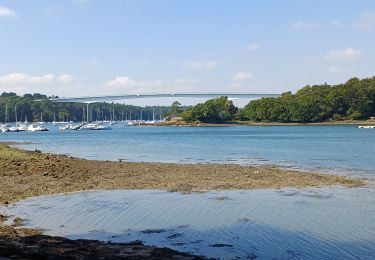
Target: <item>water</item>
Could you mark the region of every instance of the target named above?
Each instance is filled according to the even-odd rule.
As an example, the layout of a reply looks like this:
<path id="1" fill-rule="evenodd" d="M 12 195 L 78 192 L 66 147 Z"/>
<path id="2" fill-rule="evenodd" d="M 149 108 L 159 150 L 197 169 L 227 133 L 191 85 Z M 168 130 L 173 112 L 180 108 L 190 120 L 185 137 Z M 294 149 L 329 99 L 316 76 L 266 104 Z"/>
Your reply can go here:
<path id="1" fill-rule="evenodd" d="M 226 259 L 234 258 L 263 259 L 374 259 L 375 255 L 375 162 L 374 148 L 375 130 L 359 129 L 355 126 L 291 126 L 179 127 L 129 127 L 117 126 L 112 131 L 88 132 L 55 130 L 45 133 L 0 133 L 0 141 L 32 141 L 32 145 L 23 145 L 27 149 L 39 149 L 46 152 L 61 153 L 89 159 L 197 163 L 230 163 L 250 165 L 274 164 L 301 169 L 310 169 L 369 178 L 367 187 L 351 189 L 339 187 L 304 189 L 226 191 L 188 194 L 170 193 L 162 191 L 106 191 L 39 197 L 22 201 L 3 210 L 10 214 L 26 218 L 28 227 L 45 227 L 47 234 L 67 236 L 71 238 L 86 238 L 123 242 L 139 239 L 148 244 L 168 247 L 197 254 Z"/>
<path id="2" fill-rule="evenodd" d="M 0 141 L 10 140 L 15 141 L 30 141 L 34 143 L 23 147 L 27 149 L 39 149 L 43 151 L 55 153 L 62 153 L 89 159 L 142 161 L 196 163 L 231 163 L 252 165 L 267 164 L 275 164 L 289 167 L 350 174 L 371 177 L 375 175 L 375 156 L 374 152 L 375 134 L 374 129 L 359 129 L 355 126 L 245 126 L 223 127 L 125 127 L 120 125 L 109 131 L 63 131 L 55 130 L 47 132 L 0 133 Z"/>
<path id="3" fill-rule="evenodd" d="M 100 239 L 105 241 L 124 242 L 140 239 L 148 244 L 168 247 L 192 253 L 225 259 L 237 258 L 278 259 L 372 259 L 375 255 L 375 190 L 368 188 L 348 189 L 340 188 L 296 190 L 287 189 L 279 190 L 227 191 L 186 194 L 172 193 L 157 191 L 108 191 L 75 193 L 66 195 L 48 196 L 26 200 L 8 208 L 7 212 L 27 219 L 27 226 L 45 228 L 47 234 L 65 236 L 72 238 Z"/>

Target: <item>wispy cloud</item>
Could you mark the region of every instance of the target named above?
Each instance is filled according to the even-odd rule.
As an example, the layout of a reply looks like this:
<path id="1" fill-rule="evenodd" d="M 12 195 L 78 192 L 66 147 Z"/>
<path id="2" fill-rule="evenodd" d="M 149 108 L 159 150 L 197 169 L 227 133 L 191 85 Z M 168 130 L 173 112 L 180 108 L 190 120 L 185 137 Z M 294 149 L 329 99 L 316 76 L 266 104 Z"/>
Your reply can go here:
<path id="1" fill-rule="evenodd" d="M 58 79 L 59 82 L 63 83 L 67 84 L 65 83 L 70 83 L 73 79 L 73 75 L 67 74 L 63 74 L 59 76 Z"/>
<path id="2" fill-rule="evenodd" d="M 49 83 L 54 80 L 55 76 L 53 74 L 49 74 L 38 76 L 28 74 L 24 73 L 12 73 L 6 75 L 0 76 L 0 85 L 18 85 L 22 84 L 27 85 L 36 84 Z"/>
<path id="3" fill-rule="evenodd" d="M 371 30 L 375 29 L 375 13 L 371 12 L 363 12 L 360 19 L 356 24 L 356 25 L 359 29 L 366 30 Z"/>
<path id="4" fill-rule="evenodd" d="M 297 30 L 312 30 L 320 28 L 318 24 L 304 21 L 298 21 L 296 22 L 292 25 L 292 29 L 293 28 Z"/>
<path id="5" fill-rule="evenodd" d="M 148 61 L 144 60 L 140 60 L 136 62 L 136 66 L 140 67 L 144 67 L 148 65 L 150 63 Z"/>
<path id="6" fill-rule="evenodd" d="M 327 71 L 330 73 L 335 74 L 339 73 L 341 70 L 341 68 L 336 66 L 331 66 L 329 67 L 328 67 Z"/>
<path id="7" fill-rule="evenodd" d="M 17 16 L 15 11 L 12 9 L 6 7 L 0 6 L 0 17 L 15 17 Z"/>
<path id="8" fill-rule="evenodd" d="M 333 65 L 328 67 L 327 70 L 328 73 L 334 75 L 339 75 L 337 74 L 344 75 L 346 77 L 350 77 L 355 75 L 356 73 L 356 69 L 353 67 L 345 67 Z"/>
<path id="9" fill-rule="evenodd" d="M 106 89 L 111 92 L 118 93 L 122 91 L 125 91 L 133 93 L 158 92 L 189 91 L 193 91 L 193 85 L 199 82 L 199 80 L 190 78 L 179 78 L 172 80 L 140 80 L 134 79 L 128 76 L 122 75 L 124 76 L 119 76 L 105 83 Z"/>
<path id="10" fill-rule="evenodd" d="M 349 49 L 339 50 L 332 50 L 327 53 L 323 58 L 323 60 L 328 62 L 333 61 L 353 60 L 358 59 L 362 55 L 360 50 L 348 48 Z"/>
<path id="11" fill-rule="evenodd" d="M 190 85 L 198 83 L 199 81 L 198 79 L 186 78 L 179 78 L 175 80 L 176 85 L 177 84 L 186 85 Z"/>
<path id="12" fill-rule="evenodd" d="M 87 4 L 93 2 L 93 0 L 71 0 L 75 3 L 82 4 Z"/>
<path id="13" fill-rule="evenodd" d="M 342 23 L 339 21 L 337 20 L 333 20 L 329 22 L 329 26 L 330 26 L 334 28 L 338 28 L 342 27 Z"/>
<path id="14" fill-rule="evenodd" d="M 238 72 L 232 76 L 232 80 L 235 81 L 244 81 L 249 79 L 253 77 L 253 74 L 248 72 Z"/>
<path id="15" fill-rule="evenodd" d="M 261 46 L 257 43 L 253 43 L 249 44 L 247 48 L 248 48 L 249 51 L 255 51 L 259 49 L 260 47 Z"/>
<path id="16" fill-rule="evenodd" d="M 214 61 L 210 60 L 206 61 L 200 61 L 184 62 L 180 65 L 184 68 L 191 69 L 212 69 L 218 66 L 218 63 Z"/>

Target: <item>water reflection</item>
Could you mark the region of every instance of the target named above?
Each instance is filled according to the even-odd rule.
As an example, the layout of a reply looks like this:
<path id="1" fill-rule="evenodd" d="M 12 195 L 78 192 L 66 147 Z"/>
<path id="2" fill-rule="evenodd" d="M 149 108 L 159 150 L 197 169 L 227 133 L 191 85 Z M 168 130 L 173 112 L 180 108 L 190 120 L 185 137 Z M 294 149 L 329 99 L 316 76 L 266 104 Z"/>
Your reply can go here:
<path id="1" fill-rule="evenodd" d="M 98 239 L 116 242 L 124 242 L 139 239 L 153 245 L 170 247 L 175 249 L 213 257 L 230 258 L 270 258 L 275 257 L 279 259 L 348 259 L 353 258 L 370 259 L 375 253 L 375 194 L 373 189 L 365 188 L 351 189 L 341 188 L 296 190 L 292 189 L 274 190 L 228 191 L 186 194 L 172 193 L 160 191 L 108 191 L 77 193 L 64 195 L 40 197 L 23 201 L 7 209 L 8 213 L 26 218 L 28 226 L 45 228 L 47 234 L 67 236 L 71 238 L 81 238 Z"/>

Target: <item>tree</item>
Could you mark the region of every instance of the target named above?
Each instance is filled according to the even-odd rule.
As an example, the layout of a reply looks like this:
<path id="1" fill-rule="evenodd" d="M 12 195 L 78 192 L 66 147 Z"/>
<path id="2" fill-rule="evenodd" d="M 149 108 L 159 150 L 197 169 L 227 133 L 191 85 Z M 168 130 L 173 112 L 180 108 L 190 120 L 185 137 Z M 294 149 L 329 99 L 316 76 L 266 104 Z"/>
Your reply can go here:
<path id="1" fill-rule="evenodd" d="M 181 114 L 184 120 L 189 122 L 196 121 L 211 123 L 216 123 L 225 122 L 233 120 L 238 110 L 238 108 L 233 105 L 233 102 L 223 95 L 222 97 L 211 99 L 205 102 L 206 103 L 201 103 L 193 107 L 188 109 Z"/>
<path id="2" fill-rule="evenodd" d="M 171 117 L 175 117 L 180 116 L 183 110 L 182 111 L 181 104 L 177 101 L 175 101 L 171 106 L 169 113 Z"/>

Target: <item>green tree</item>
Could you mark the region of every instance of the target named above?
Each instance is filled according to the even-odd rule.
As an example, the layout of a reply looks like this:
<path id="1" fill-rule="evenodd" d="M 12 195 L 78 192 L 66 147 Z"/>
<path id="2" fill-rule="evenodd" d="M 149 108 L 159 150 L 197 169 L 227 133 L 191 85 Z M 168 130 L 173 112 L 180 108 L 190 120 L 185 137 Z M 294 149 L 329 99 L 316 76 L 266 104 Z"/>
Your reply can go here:
<path id="1" fill-rule="evenodd" d="M 188 109 L 181 114 L 184 120 L 189 122 L 196 121 L 211 123 L 217 123 L 230 121 L 234 119 L 238 109 L 234 106 L 232 101 L 227 98 L 228 97 L 223 96 L 223 97 L 214 98 L 209 100 L 204 103 L 201 103 L 195 106 Z"/>

